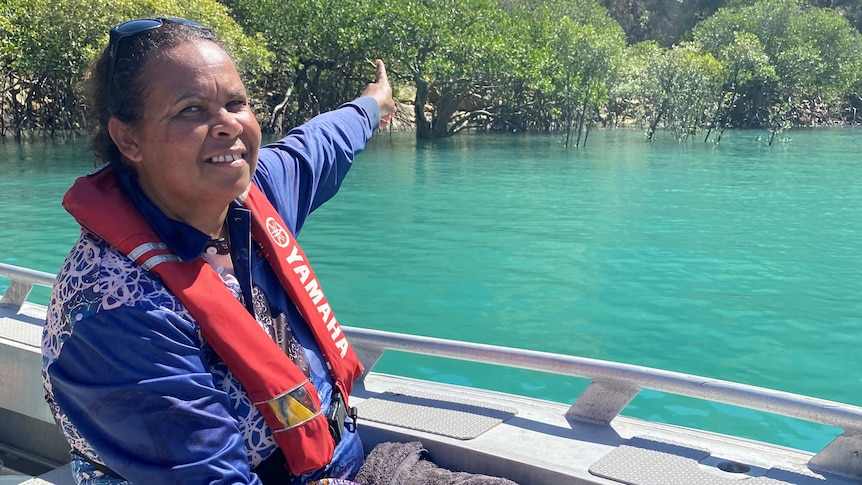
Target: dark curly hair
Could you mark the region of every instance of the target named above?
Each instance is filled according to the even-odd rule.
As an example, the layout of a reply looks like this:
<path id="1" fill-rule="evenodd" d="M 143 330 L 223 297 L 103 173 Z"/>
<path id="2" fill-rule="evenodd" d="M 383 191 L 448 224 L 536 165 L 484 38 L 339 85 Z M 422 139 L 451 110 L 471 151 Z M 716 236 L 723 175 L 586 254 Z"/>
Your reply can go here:
<path id="1" fill-rule="evenodd" d="M 108 133 L 108 121 L 113 116 L 126 123 L 133 123 L 140 119 L 147 88 L 146 70 L 149 60 L 168 49 L 190 42 L 204 40 L 213 42 L 223 48 L 223 44 L 211 29 L 163 19 L 162 26 L 122 39 L 123 48 L 118 50 L 113 69 L 113 77 L 109 85 L 111 58 L 111 45 L 107 46 L 91 68 L 89 91 L 90 106 L 94 109 L 92 148 L 96 158 L 96 164 L 121 163 L 120 151 Z"/>

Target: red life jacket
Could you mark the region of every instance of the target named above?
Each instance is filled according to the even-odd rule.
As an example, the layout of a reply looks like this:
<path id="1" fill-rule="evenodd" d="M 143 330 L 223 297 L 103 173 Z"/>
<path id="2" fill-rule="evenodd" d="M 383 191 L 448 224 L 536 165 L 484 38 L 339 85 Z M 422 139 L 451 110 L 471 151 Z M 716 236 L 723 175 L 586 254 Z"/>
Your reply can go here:
<path id="1" fill-rule="evenodd" d="M 63 199 L 63 205 L 84 229 L 100 237 L 125 254 L 143 268 L 158 275 L 166 286 L 186 307 L 200 326 L 202 335 L 237 377 L 265 419 L 285 457 L 289 471 L 296 476 L 322 468 L 331 461 L 335 446 L 326 417 L 322 414 L 317 391 L 305 375 L 263 330 L 245 308 L 230 292 L 216 272 L 200 257 L 184 263 L 167 248 L 139 211 L 119 189 L 113 168 L 107 168 L 87 176 L 78 178 Z M 252 184 L 244 204 L 252 213 L 252 237 L 259 245 L 282 285 L 310 327 L 333 379 L 335 388 L 347 399 L 353 384 L 363 371 L 361 364 L 346 339 L 302 251 L 273 206 L 256 185 Z"/>

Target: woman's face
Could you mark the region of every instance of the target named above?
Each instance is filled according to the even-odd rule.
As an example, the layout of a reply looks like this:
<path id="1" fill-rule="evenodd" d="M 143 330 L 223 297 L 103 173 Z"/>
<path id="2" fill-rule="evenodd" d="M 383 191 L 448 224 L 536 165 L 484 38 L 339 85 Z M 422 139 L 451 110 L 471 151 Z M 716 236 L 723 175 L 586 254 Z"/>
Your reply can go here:
<path id="1" fill-rule="evenodd" d="M 208 41 L 195 41 L 172 48 L 149 60 L 144 72 L 145 90 L 141 120 L 129 125 L 128 137 L 134 143 L 119 146 L 137 173 L 140 185 L 149 198 L 169 216 L 193 224 L 193 219 L 227 209 L 227 205 L 246 190 L 256 166 L 261 136 L 260 127 L 249 106 L 245 88 L 231 59 L 218 45 Z"/>

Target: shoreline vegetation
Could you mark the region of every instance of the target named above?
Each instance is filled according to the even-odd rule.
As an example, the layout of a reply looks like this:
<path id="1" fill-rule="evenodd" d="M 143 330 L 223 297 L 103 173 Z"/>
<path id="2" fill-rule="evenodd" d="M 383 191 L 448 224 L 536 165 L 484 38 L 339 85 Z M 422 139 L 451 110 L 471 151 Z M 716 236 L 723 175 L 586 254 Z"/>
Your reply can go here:
<path id="1" fill-rule="evenodd" d="M 661 130 L 680 140 L 720 141 L 724 129 L 767 129 L 769 140 L 790 127 L 862 125 L 862 5 L 856 0 L 589 0 L 394 0 L 378 3 L 353 0 L 303 0 L 295 2 L 259 2 L 255 0 L 127 0 L 121 3 L 87 0 L 0 0 L 0 140 L 87 136 L 90 112 L 86 103 L 87 68 L 108 41 L 107 33 L 114 24 L 136 17 L 179 16 L 194 19 L 217 30 L 237 60 L 264 131 L 278 134 L 358 94 L 373 78 L 375 57 L 385 60 L 400 108 L 389 129 L 414 132 L 419 139 L 445 138 L 461 132 L 555 132 L 564 137 L 566 146 L 577 147 L 586 143 L 590 128 L 637 127 L 650 139 Z"/>

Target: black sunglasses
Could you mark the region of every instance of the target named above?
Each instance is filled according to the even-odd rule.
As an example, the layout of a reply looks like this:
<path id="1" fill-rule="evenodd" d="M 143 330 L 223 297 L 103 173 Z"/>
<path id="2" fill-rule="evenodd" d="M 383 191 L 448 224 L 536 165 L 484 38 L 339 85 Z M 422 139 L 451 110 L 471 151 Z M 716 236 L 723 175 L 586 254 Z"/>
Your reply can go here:
<path id="1" fill-rule="evenodd" d="M 110 30 L 109 37 L 109 58 L 106 82 L 106 91 L 107 99 L 111 101 L 111 93 L 116 63 L 120 56 L 120 50 L 126 43 L 122 41 L 133 37 L 147 31 L 156 29 L 162 26 L 167 22 L 181 24 L 193 27 L 205 29 L 206 27 L 196 22 L 177 17 L 160 17 L 148 19 L 138 19 L 125 22 L 114 27 Z"/>

